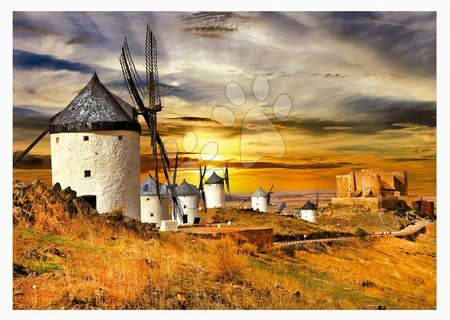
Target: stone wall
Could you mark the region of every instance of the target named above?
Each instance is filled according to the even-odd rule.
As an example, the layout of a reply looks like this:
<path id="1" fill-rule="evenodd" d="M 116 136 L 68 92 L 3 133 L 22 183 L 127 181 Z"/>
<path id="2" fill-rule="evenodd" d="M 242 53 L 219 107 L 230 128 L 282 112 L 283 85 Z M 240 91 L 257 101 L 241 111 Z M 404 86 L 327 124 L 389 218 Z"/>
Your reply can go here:
<path id="1" fill-rule="evenodd" d="M 336 176 L 336 193 L 337 197 L 354 197 L 368 195 L 372 190 L 372 194 L 377 196 L 382 195 L 391 196 L 393 192 L 397 192 L 401 195 L 407 195 L 408 182 L 407 181 L 407 171 L 395 172 L 386 172 L 382 169 L 378 168 L 371 168 L 369 169 L 363 169 L 359 171 L 349 172 L 348 174 Z"/>
<path id="2" fill-rule="evenodd" d="M 249 230 L 245 230 L 239 231 L 235 233 L 230 233 L 231 237 L 242 241 L 246 241 L 253 244 L 257 246 L 258 250 L 262 250 L 269 249 L 273 244 L 273 228 L 265 228 L 263 229 Z"/>
<path id="3" fill-rule="evenodd" d="M 380 175 L 376 174 L 369 173 L 362 176 L 362 195 L 365 196 L 374 195 L 372 196 L 377 196 L 381 195 L 381 184 Z"/>
<path id="4" fill-rule="evenodd" d="M 334 197 L 332 198 L 332 202 L 333 204 L 354 205 L 361 205 L 373 211 L 373 212 L 377 212 L 380 207 L 381 207 L 382 203 L 382 197 L 348 197 L 344 198 L 338 197 Z"/>

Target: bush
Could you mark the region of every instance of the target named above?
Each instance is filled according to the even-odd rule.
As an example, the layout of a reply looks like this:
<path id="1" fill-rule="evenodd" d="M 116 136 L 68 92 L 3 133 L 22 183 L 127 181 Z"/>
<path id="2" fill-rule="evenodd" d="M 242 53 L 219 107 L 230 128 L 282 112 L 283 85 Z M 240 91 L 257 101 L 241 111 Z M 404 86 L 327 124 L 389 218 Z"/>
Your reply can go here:
<path id="1" fill-rule="evenodd" d="M 367 235 L 368 237 L 368 233 L 364 230 L 359 228 L 360 229 L 357 229 L 355 233 L 356 235 L 357 236 L 362 239 L 366 237 Z"/>
<path id="2" fill-rule="evenodd" d="M 288 246 L 284 246 L 280 249 L 284 252 L 283 253 L 290 257 L 294 258 L 295 257 L 295 253 L 296 249 L 294 245 L 290 245 Z"/>
<path id="3" fill-rule="evenodd" d="M 239 249 L 233 240 L 227 237 L 225 237 L 211 244 L 209 248 L 208 263 L 211 270 L 216 279 L 225 282 L 231 282 L 239 280 L 242 274 L 242 270 L 247 266 L 247 262 L 244 256 L 239 254 Z"/>

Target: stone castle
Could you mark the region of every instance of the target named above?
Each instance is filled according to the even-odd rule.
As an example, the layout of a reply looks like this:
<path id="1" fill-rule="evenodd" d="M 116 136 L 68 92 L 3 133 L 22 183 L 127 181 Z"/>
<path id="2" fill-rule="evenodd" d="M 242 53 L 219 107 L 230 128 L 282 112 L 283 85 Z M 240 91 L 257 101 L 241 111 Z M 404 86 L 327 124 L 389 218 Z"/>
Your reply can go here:
<path id="1" fill-rule="evenodd" d="M 336 197 L 332 198 L 332 203 L 347 204 L 359 204 L 369 208 L 374 211 L 384 208 L 387 209 L 395 209 L 398 205 L 400 199 L 404 201 L 409 198 L 408 193 L 407 171 L 393 172 L 387 172 L 380 168 L 372 168 L 370 169 L 363 169 L 359 171 L 352 171 L 344 175 L 336 175 Z M 416 196 L 411 196 L 411 198 L 416 198 Z"/>

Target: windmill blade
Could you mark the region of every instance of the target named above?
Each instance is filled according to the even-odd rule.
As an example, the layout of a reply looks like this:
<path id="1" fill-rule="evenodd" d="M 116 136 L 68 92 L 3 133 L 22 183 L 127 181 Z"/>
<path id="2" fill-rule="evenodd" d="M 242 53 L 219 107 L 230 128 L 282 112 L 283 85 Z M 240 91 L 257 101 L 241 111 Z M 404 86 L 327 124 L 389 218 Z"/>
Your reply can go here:
<path id="1" fill-rule="evenodd" d="M 178 150 L 176 153 L 175 164 L 173 178 L 173 184 L 176 185 L 176 179 L 178 164 Z"/>
<path id="2" fill-rule="evenodd" d="M 144 100 L 147 94 L 146 89 L 138 73 L 133 60 L 131 56 L 127 41 L 127 38 L 125 38 L 120 58 L 121 66 L 123 62 L 125 64 L 128 66 L 129 71 L 128 76 L 132 79 L 141 98 Z"/>
<path id="3" fill-rule="evenodd" d="M 145 49 L 146 57 L 146 75 L 149 97 L 149 108 L 156 112 L 161 110 L 161 104 L 159 88 L 159 79 L 157 65 L 157 45 L 156 40 L 151 30 L 147 24 L 146 43 Z"/>
<path id="4" fill-rule="evenodd" d="M 200 164 L 199 169 L 200 178 L 199 185 L 199 191 L 201 192 L 202 198 L 204 202 L 205 213 L 206 211 L 207 213 L 206 200 L 204 189 L 203 181 L 205 176 L 206 170 L 206 164 L 202 173 L 202 168 Z M 198 199 L 198 204 L 200 200 L 201 199 Z"/>
<path id="5" fill-rule="evenodd" d="M 247 198 L 237 207 L 240 207 L 246 202 L 251 199 L 251 196 Z"/>
<path id="6" fill-rule="evenodd" d="M 142 111 L 146 110 L 143 100 L 145 99 L 145 90 L 143 90 L 143 86 L 138 74 L 135 68 L 134 63 L 129 53 L 126 38 L 124 45 L 122 48 L 122 52 L 119 60 L 124 78 L 127 88 L 134 105 L 142 112 Z"/>
<path id="7" fill-rule="evenodd" d="M 267 192 L 270 193 L 271 193 L 274 186 L 274 185 L 273 183 L 269 191 Z"/>
<path id="8" fill-rule="evenodd" d="M 319 190 L 317 190 L 316 195 L 316 209 L 318 207 L 319 195 Z"/>
<path id="9" fill-rule="evenodd" d="M 225 176 L 225 181 L 227 188 L 228 193 L 230 194 L 230 189 L 229 178 L 228 167 L 228 163 L 226 163 Z"/>
<path id="10" fill-rule="evenodd" d="M 163 160 L 165 163 L 166 167 L 170 170 L 170 160 L 168 156 L 167 151 L 158 132 L 156 130 L 156 140 L 160 148 L 161 155 L 163 156 Z"/>
<path id="11" fill-rule="evenodd" d="M 47 127 L 30 145 L 30 146 L 25 149 L 20 156 L 15 159 L 13 165 L 14 168 L 28 152 L 45 136 L 49 131 L 49 127 Z"/>
<path id="12" fill-rule="evenodd" d="M 180 204 L 179 203 L 178 199 L 178 195 L 176 191 L 175 185 L 170 183 L 169 173 L 164 160 L 162 160 L 164 174 L 167 182 L 167 186 L 170 191 L 173 208 L 174 215 L 173 217 L 176 221 L 177 217 L 182 220 L 183 215 L 183 211 Z M 161 140 L 160 148 L 161 158 L 165 157 L 164 156 L 165 149 L 163 144 Z"/>

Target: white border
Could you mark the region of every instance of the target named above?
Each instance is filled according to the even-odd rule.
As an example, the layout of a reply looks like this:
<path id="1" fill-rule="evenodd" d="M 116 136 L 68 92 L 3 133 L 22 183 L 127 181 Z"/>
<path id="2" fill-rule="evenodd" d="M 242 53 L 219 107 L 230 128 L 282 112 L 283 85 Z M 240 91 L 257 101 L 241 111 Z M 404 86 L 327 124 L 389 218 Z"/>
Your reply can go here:
<path id="1" fill-rule="evenodd" d="M 3 113 L 1 119 L 2 145 L 0 175 L 4 186 L 1 190 L 1 227 L 0 235 L 1 247 L 1 284 L 0 305 L 1 319 L 27 319 L 31 318 L 50 319 L 96 319 L 100 318 L 117 319 L 135 319 L 150 318 L 154 319 L 185 318 L 209 319 L 219 317 L 236 318 L 287 318 L 291 319 L 299 317 L 311 318 L 358 319 L 377 319 L 382 317 L 386 319 L 412 319 L 443 318 L 450 313 L 448 298 L 450 296 L 448 271 L 449 261 L 447 252 L 448 238 L 444 237 L 448 228 L 449 194 L 446 190 L 450 176 L 448 166 L 450 162 L 448 137 L 450 137 L 447 121 L 450 121 L 449 112 L 449 84 L 447 78 L 450 74 L 449 65 L 447 61 L 450 57 L 448 38 L 450 15 L 446 9 L 445 2 L 416 0 L 402 1 L 385 0 L 373 2 L 357 0 L 323 1 L 245 1 L 230 0 L 219 2 L 202 0 L 188 1 L 141 1 L 133 0 L 98 2 L 85 0 L 69 1 L 40 0 L 2 3 L 0 14 L 0 23 L 2 35 L 2 52 L 1 67 L 2 73 L 1 98 Z M 278 11 L 437 11 L 438 66 L 437 79 L 437 113 L 438 117 L 437 140 L 438 147 L 437 170 L 437 200 L 439 208 L 438 227 L 438 284 L 437 311 L 191 311 L 187 312 L 155 311 L 12 311 L 12 221 L 11 217 L 12 165 L 12 21 L 12 11 L 198 11 L 196 10 Z"/>

